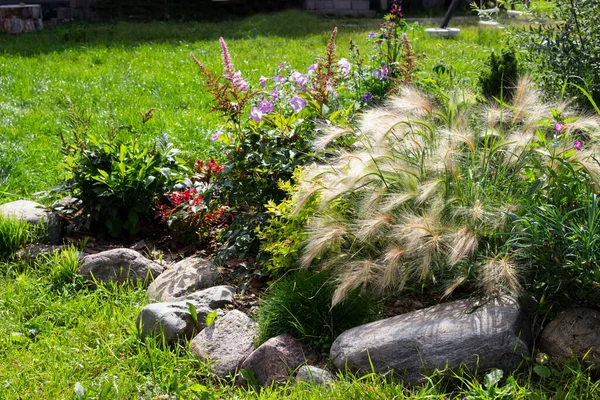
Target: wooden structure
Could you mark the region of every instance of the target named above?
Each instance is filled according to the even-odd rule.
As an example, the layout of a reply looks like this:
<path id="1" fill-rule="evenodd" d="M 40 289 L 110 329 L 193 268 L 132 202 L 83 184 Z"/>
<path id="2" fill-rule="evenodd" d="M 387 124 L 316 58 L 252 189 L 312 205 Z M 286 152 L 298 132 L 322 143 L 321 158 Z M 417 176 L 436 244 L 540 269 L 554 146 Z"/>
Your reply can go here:
<path id="1" fill-rule="evenodd" d="M 43 29 L 42 14 L 42 9 L 40 4 L 29 4 L 19 3 L 21 4 L 7 5 L 0 6 L 0 31 L 14 34 L 18 34 L 24 32 L 30 32 Z"/>

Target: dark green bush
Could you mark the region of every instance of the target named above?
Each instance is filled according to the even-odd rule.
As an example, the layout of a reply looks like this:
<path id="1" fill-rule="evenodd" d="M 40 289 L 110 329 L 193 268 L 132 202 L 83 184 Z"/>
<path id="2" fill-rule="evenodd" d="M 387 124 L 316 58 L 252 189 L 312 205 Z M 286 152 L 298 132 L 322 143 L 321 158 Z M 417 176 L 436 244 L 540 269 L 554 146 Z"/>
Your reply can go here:
<path id="1" fill-rule="evenodd" d="M 123 138 L 115 130 L 104 136 L 96 136 L 86 128 L 85 119 L 80 117 L 74 130 L 72 139 L 68 140 L 62 135 L 62 150 L 65 156 L 63 167 L 65 171 L 65 182 L 56 189 L 65 192 L 79 199 L 80 203 L 72 215 L 77 228 L 94 231 L 107 231 L 111 236 L 118 237 L 124 232 L 135 234 L 139 231 L 142 223 L 151 220 L 158 196 L 162 195 L 177 183 L 185 169 L 183 162 L 176 157 L 178 153 L 169 142 L 166 135 L 159 136 L 153 144 L 143 144 L 140 133 L 127 131 Z"/>
<path id="2" fill-rule="evenodd" d="M 517 245 L 523 257 L 523 261 L 531 264 L 533 268 L 528 269 L 528 279 L 524 279 L 527 291 L 550 304 L 558 304 L 562 306 L 596 306 L 600 300 L 600 206 L 598 198 L 595 194 L 581 195 L 579 199 L 581 206 L 575 209 L 548 204 L 531 209 L 527 214 L 518 220 L 518 225 L 521 229 Z"/>
<path id="3" fill-rule="evenodd" d="M 483 96 L 488 100 L 495 98 L 501 99 L 505 101 L 511 101 L 513 89 L 518 79 L 518 66 L 514 50 L 510 49 L 506 49 L 499 55 L 493 52 L 487 61 L 486 67 L 481 73 L 479 77 L 479 84 Z"/>
<path id="4" fill-rule="evenodd" d="M 600 73 L 600 24 L 600 0 L 574 0 L 566 1 L 552 0 L 553 6 L 546 10 L 550 14 L 540 15 L 541 25 L 529 25 L 525 28 L 518 29 L 511 35 L 512 43 L 520 50 L 519 54 L 523 62 L 523 66 L 532 73 L 534 78 L 549 94 L 559 95 L 566 83 L 572 83 L 584 88 L 592 97 L 596 104 L 600 104 L 600 81 L 598 77 Z M 590 108 L 589 100 L 575 86 L 567 85 L 565 89 L 568 97 L 577 97 L 580 105 Z"/>
<path id="5" fill-rule="evenodd" d="M 348 329 L 374 320 L 380 317 L 381 305 L 376 299 L 354 290 L 343 302 L 331 308 L 332 298 L 335 288 L 331 279 L 331 274 L 327 272 L 316 272 L 309 270 L 300 270 L 277 281 L 270 287 L 268 295 L 261 301 L 258 318 L 260 329 L 260 341 L 263 342 L 269 338 L 287 333 L 308 344 L 310 348 L 327 351 L 337 336 Z"/>

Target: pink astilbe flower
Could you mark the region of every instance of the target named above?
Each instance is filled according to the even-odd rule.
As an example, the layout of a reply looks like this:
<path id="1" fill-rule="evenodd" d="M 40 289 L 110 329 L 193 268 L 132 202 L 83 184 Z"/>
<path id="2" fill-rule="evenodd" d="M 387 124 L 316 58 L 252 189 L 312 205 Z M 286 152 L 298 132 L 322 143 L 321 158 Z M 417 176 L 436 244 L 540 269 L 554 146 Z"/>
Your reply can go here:
<path id="1" fill-rule="evenodd" d="M 231 60 L 225 40 L 221 36 L 219 40 L 222 50 L 222 55 L 224 68 L 223 71 L 223 77 L 228 80 L 232 83 L 234 89 L 244 92 L 248 91 L 249 85 L 241 76 L 241 72 L 239 71 L 235 72 L 233 64 Z"/>

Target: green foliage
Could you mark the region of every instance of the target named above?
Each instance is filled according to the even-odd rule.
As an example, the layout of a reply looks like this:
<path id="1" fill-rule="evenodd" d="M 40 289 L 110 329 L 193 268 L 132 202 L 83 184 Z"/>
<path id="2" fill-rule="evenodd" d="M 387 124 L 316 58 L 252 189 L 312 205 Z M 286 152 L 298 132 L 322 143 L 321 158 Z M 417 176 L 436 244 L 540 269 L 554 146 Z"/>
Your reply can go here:
<path id="1" fill-rule="evenodd" d="M 479 84 L 483 96 L 488 100 L 495 98 L 505 101 L 511 101 L 512 97 L 513 89 L 518 79 L 519 74 L 517 61 L 514 50 L 510 49 L 506 49 L 499 55 L 493 52 L 488 59 L 486 67 L 482 71 L 479 78 Z"/>
<path id="2" fill-rule="evenodd" d="M 68 140 L 61 136 L 64 159 L 65 182 L 56 189 L 62 192 L 67 192 L 81 201 L 71 215 L 79 229 L 98 231 L 106 230 L 110 235 L 117 237 L 123 233 L 136 234 L 144 222 L 150 220 L 158 197 L 166 192 L 178 181 L 185 170 L 183 162 L 177 158 L 178 152 L 168 140 L 167 135 L 162 135 L 151 145 L 143 144 L 140 133 L 128 132 L 131 136 L 112 131 L 106 137 L 90 133 L 88 119 L 80 112 L 74 111 L 72 115 L 73 126 L 72 139 Z M 148 120 L 151 116 L 150 111 L 145 116 Z"/>
<path id="3" fill-rule="evenodd" d="M 46 235 L 46 224 L 41 223 L 40 225 L 34 226 L 26 221 L 19 220 L 13 217 L 0 215 L 0 260 L 7 260 L 22 247 L 28 244 L 39 240 Z"/>
<path id="4" fill-rule="evenodd" d="M 558 303 L 561 307 L 572 306 L 594 306 L 600 299 L 600 207 L 596 193 L 586 195 L 578 195 L 578 202 L 582 205 L 574 209 L 548 204 L 531 209 L 517 222 L 520 229 L 517 232 L 518 238 L 515 242 L 524 260 L 535 266 L 530 277 L 525 280 L 527 290 L 539 299 L 545 298 L 545 302 Z"/>
<path id="5" fill-rule="evenodd" d="M 261 250 L 263 254 L 260 258 L 266 260 L 264 266 L 272 273 L 281 274 L 295 267 L 301 255 L 302 244 L 307 237 L 305 230 L 306 225 L 316 210 L 316 204 L 315 199 L 310 199 L 298 213 L 295 212 L 293 194 L 298 188 L 290 181 L 281 181 L 278 186 L 289 196 L 278 204 L 272 201 L 268 202 L 266 206 L 269 218 L 264 227 L 259 227 L 258 237 L 262 242 Z M 293 178 L 294 182 L 301 182 L 302 170 L 300 166 L 295 172 Z"/>
<path id="6" fill-rule="evenodd" d="M 573 0 L 567 1 L 553 0 L 553 7 L 548 7 L 545 0 L 539 7 L 532 8 L 533 16 L 542 18 L 539 26 L 533 25 L 515 30 L 511 36 L 512 42 L 519 51 L 524 67 L 532 72 L 535 79 L 548 93 L 559 95 L 564 89 L 569 97 L 576 97 L 582 107 L 590 108 L 587 100 L 575 89 L 566 83 L 575 83 L 585 88 L 592 96 L 596 103 L 600 103 L 600 83 L 597 78 L 600 73 L 600 32 L 597 28 L 600 24 L 600 14 L 597 10 L 600 6 L 600 0 Z M 538 10 L 546 14 L 537 14 Z M 535 6 L 539 2 L 533 2 Z"/>
<path id="7" fill-rule="evenodd" d="M 260 332 L 259 340 L 263 342 L 272 337 L 286 333 L 291 335 L 307 344 L 311 347 L 325 353 L 339 334 L 353 327 L 369 322 L 378 318 L 381 310 L 379 303 L 373 298 L 357 291 L 352 292 L 343 303 L 331 307 L 332 298 L 335 288 L 333 284 L 331 275 L 327 272 L 316 272 L 309 270 L 301 270 L 283 277 L 272 284 L 269 290 L 269 294 L 263 298 L 260 304 L 258 319 Z"/>

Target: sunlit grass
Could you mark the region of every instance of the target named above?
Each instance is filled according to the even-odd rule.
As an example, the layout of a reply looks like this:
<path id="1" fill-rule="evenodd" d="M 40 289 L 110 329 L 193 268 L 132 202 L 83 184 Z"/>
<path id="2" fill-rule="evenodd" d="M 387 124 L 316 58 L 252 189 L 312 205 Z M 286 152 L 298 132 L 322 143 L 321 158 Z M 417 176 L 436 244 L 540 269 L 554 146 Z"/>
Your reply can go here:
<path id="1" fill-rule="evenodd" d="M 139 113 L 153 107 L 161 109 L 144 128 L 147 137 L 167 132 L 177 146 L 199 157 L 220 156 L 208 139 L 221 120 L 218 115 L 209 113 L 210 97 L 204 90 L 196 67 L 188 55 L 192 51 L 212 69 L 220 70 L 220 50 L 217 39 L 221 35 L 227 40 L 236 67 L 256 85 L 260 76 L 274 74 L 281 60 L 304 71 L 323 50 L 333 27 L 339 25 L 338 48 L 343 57 L 349 55 L 348 42 L 353 38 L 367 54 L 366 38 L 369 31 L 377 29 L 379 20 L 329 20 L 298 12 L 288 12 L 281 14 L 251 17 L 243 20 L 214 23 L 202 22 L 107 23 L 50 27 L 41 32 L 16 36 L 0 35 L 0 202 L 33 195 L 51 188 L 60 180 L 60 158 L 58 133 L 67 129 L 68 100 L 91 113 L 93 129 L 98 132 L 125 125 L 139 125 Z M 411 34 L 416 52 L 420 54 L 419 69 L 430 72 L 435 65 L 442 64 L 453 69 L 455 76 L 474 83 L 490 49 L 499 46 L 500 31 L 466 26 L 458 40 L 432 39 L 417 31 Z"/>

